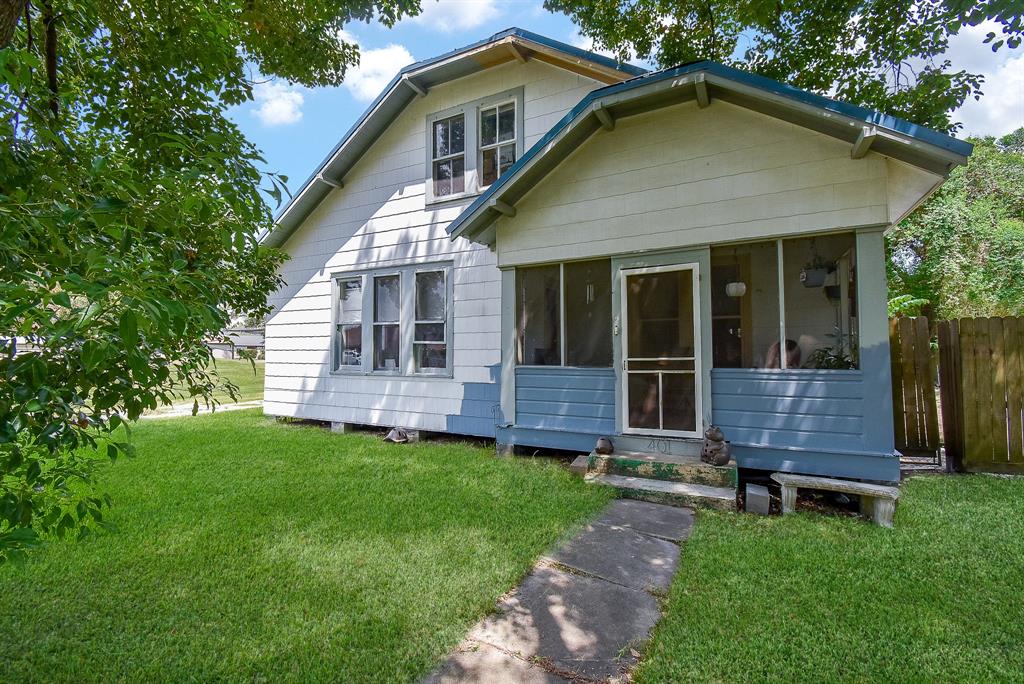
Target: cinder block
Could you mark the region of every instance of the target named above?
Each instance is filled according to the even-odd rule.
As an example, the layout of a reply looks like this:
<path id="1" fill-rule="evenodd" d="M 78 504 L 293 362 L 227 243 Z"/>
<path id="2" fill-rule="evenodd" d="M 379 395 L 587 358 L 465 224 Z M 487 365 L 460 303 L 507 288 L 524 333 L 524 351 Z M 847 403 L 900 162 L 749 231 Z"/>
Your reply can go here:
<path id="1" fill-rule="evenodd" d="M 756 513 L 762 515 L 769 515 L 770 495 L 768 488 L 764 486 L 750 483 L 746 483 L 745 509 L 747 512 Z"/>
<path id="2" fill-rule="evenodd" d="M 507 457 L 515 455 L 515 445 L 498 442 L 496 444 L 496 452 L 497 456 L 502 457 Z"/>
<path id="3" fill-rule="evenodd" d="M 355 428 L 353 424 L 342 422 L 331 422 L 331 431 L 335 433 L 350 433 L 355 431 Z"/>

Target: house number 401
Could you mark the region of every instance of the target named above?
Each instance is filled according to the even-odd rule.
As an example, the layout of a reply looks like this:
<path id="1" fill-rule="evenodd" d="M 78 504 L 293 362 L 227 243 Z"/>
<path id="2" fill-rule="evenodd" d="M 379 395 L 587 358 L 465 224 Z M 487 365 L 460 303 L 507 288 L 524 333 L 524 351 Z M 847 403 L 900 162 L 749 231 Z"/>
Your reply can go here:
<path id="1" fill-rule="evenodd" d="M 667 440 L 658 440 L 652 439 L 648 445 L 648 449 L 663 454 L 670 454 L 671 450 L 671 443 Z"/>

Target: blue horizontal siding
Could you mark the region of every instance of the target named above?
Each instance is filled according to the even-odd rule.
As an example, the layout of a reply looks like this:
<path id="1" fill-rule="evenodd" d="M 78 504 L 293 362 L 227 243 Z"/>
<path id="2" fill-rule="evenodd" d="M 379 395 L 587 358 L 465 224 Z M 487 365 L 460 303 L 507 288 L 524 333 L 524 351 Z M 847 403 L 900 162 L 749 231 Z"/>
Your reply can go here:
<path id="1" fill-rule="evenodd" d="M 712 395 L 713 419 L 735 445 L 790 449 L 810 450 L 829 453 L 870 453 L 871 449 L 865 437 L 864 409 L 866 392 L 863 374 L 858 371 L 821 371 L 805 370 L 791 371 L 744 369 L 714 369 L 712 373 Z"/>
<path id="2" fill-rule="evenodd" d="M 522 367 L 516 369 L 516 428 L 576 433 L 587 436 L 592 441 L 593 436 L 612 434 L 615 428 L 615 374 L 612 368 L 599 369 L 551 367 Z"/>

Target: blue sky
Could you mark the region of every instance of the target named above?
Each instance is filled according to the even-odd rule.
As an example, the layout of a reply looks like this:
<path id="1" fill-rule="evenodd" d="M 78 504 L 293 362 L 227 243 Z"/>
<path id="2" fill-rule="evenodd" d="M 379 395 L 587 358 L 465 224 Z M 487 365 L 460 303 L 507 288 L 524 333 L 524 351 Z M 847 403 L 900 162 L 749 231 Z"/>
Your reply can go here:
<path id="1" fill-rule="evenodd" d="M 346 38 L 358 42 L 362 55 L 360 67 L 350 73 L 341 87 L 311 89 L 280 82 L 258 84 L 254 101 L 237 108 L 230 114 L 248 137 L 263 151 L 269 169 L 289 176 L 289 188 L 294 192 L 400 68 L 411 62 L 434 56 L 476 41 L 505 28 L 516 26 L 559 40 L 589 49 L 589 40 L 580 37 L 574 25 L 565 16 L 545 11 L 540 0 L 423 0 L 423 13 L 390 29 L 377 24 L 354 24 L 348 27 Z M 1024 48 L 994 53 L 981 42 L 992 26 L 967 27 L 951 43 L 948 55 L 955 67 L 986 74 L 985 96 L 980 102 L 970 101 L 955 116 L 966 125 L 962 134 L 1003 134 L 1024 125 Z"/>

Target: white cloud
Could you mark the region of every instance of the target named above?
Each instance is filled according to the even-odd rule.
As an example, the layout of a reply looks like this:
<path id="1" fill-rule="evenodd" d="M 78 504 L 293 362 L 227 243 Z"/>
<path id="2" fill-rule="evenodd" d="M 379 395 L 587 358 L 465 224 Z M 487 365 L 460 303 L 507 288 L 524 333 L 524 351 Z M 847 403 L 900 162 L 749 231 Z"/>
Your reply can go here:
<path id="1" fill-rule="evenodd" d="M 302 106 L 304 102 L 304 96 L 299 87 L 275 81 L 264 83 L 259 83 L 254 86 L 253 94 L 256 107 L 252 112 L 264 126 L 277 126 L 293 124 L 302 119 Z"/>
<path id="2" fill-rule="evenodd" d="M 377 96 L 401 68 L 413 62 L 413 57 L 403 45 L 392 44 L 383 48 L 366 50 L 361 48 L 360 62 L 359 66 L 348 71 L 345 77 L 344 86 L 349 89 L 355 98 L 364 101 L 371 101 Z"/>
<path id="3" fill-rule="evenodd" d="M 447 33 L 475 28 L 498 17 L 502 13 L 498 8 L 496 0 L 422 0 L 421 6 L 422 12 L 409 20 Z"/>
<path id="4" fill-rule="evenodd" d="M 959 34 L 950 40 L 949 48 L 946 54 L 955 69 L 965 69 L 970 72 L 984 74 L 985 80 L 982 86 L 983 95 L 980 100 L 968 99 L 960 109 L 954 112 L 953 119 L 965 124 L 959 136 L 973 135 L 1004 135 L 1024 125 L 1024 48 L 1008 49 L 1004 46 L 994 54 L 989 46 L 982 42 L 989 32 L 1002 33 L 995 22 L 987 22 L 975 27 L 964 27 Z"/>

